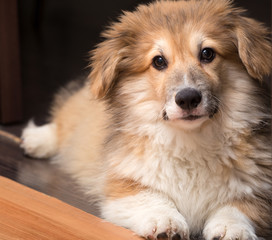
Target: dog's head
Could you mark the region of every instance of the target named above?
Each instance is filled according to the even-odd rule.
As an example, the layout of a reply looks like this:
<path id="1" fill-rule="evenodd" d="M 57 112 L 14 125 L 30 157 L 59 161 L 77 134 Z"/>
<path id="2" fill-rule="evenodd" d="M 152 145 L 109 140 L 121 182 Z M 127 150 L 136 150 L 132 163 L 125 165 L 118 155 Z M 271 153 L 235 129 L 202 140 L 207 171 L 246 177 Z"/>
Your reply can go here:
<path id="1" fill-rule="evenodd" d="M 185 128 L 195 128 L 213 117 L 220 108 L 221 96 L 225 89 L 238 88 L 236 81 L 254 81 L 261 81 L 264 76 L 269 74 L 271 70 L 271 46 L 267 36 L 267 29 L 261 24 L 256 21 L 243 16 L 243 11 L 232 6 L 230 0 L 209 0 L 198 1 L 192 0 L 190 1 L 168 1 L 156 2 L 147 6 L 139 6 L 135 12 L 127 12 L 102 35 L 105 39 L 92 53 L 91 91 L 96 98 L 104 98 L 115 102 L 115 105 L 132 112 L 126 114 L 126 118 L 131 115 L 148 120 L 161 120 L 180 125 Z"/>

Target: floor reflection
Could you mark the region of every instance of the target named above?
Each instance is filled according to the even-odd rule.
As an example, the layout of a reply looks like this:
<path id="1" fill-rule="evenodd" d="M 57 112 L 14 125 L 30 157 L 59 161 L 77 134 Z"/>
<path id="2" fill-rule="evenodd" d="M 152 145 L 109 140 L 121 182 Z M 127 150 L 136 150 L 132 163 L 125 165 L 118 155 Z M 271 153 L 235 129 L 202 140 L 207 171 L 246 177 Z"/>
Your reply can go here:
<path id="1" fill-rule="evenodd" d="M 48 195 L 59 199 L 67 203 L 99 217 L 99 212 L 97 206 L 93 203 L 91 199 L 84 194 L 74 180 L 68 175 L 63 172 L 55 165 L 48 160 L 33 159 L 25 156 L 19 147 L 18 144 L 0 135 L 0 175 L 10 178 L 24 185 Z"/>

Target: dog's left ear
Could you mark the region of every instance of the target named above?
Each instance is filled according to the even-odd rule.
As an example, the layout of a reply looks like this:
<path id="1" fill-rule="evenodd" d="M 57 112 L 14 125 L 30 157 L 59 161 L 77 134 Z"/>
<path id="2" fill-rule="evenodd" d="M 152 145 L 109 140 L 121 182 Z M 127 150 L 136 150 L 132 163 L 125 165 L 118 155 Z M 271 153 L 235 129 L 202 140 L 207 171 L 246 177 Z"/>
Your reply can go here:
<path id="1" fill-rule="evenodd" d="M 271 72 L 272 65 L 271 52 L 271 43 L 268 37 L 269 31 L 260 23 L 252 19 L 244 17 L 239 17 L 239 18 L 235 33 L 236 37 L 235 44 L 237 46 L 240 58 L 242 61 L 248 72 L 253 78 L 261 80 L 264 78 L 262 77 L 269 75 Z"/>

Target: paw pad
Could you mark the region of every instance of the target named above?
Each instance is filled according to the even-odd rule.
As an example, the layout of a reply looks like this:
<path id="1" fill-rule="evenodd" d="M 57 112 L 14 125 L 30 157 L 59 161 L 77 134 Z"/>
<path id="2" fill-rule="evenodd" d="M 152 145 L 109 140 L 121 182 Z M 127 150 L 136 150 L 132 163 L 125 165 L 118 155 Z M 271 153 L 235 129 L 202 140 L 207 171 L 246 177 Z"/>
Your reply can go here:
<path id="1" fill-rule="evenodd" d="M 156 238 L 152 236 L 148 236 L 147 239 L 150 240 L 182 240 L 181 236 L 178 234 L 174 234 L 176 235 L 172 236 L 172 238 L 168 236 L 169 235 L 165 232 L 158 234 Z"/>
<path id="2" fill-rule="evenodd" d="M 215 237 L 211 240 L 220 240 L 221 239 L 220 235 L 219 237 Z"/>

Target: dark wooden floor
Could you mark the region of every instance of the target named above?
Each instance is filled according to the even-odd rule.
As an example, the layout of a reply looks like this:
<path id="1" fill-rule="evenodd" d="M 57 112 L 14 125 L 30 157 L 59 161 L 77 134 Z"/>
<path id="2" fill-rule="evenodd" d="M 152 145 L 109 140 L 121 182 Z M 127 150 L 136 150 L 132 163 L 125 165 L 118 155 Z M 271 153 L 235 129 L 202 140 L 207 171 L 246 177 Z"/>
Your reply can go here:
<path id="1" fill-rule="evenodd" d="M 20 183 L 46 194 L 57 198 L 67 203 L 97 216 L 99 215 L 96 207 L 88 201 L 87 197 L 80 191 L 76 183 L 67 175 L 57 168 L 57 166 L 50 163 L 50 161 L 46 160 L 33 159 L 25 156 L 22 150 L 19 146 L 19 140 L 18 136 L 20 135 L 23 125 L 19 125 L 5 126 L 6 127 L 0 126 L 0 175 L 7 177 Z"/>

